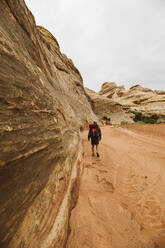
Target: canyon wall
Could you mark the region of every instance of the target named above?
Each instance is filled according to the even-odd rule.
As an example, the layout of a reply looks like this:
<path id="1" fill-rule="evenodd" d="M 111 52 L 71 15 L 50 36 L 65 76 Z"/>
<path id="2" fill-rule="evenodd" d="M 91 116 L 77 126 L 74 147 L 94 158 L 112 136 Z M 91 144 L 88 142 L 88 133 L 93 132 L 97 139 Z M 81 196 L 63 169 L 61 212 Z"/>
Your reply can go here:
<path id="1" fill-rule="evenodd" d="M 23 248 L 27 247 L 34 248 L 64 247 L 68 233 L 68 223 L 70 212 L 74 205 L 77 197 L 79 181 L 79 176 L 81 172 L 82 154 L 80 128 L 91 119 L 95 118 L 83 87 L 82 77 L 70 59 L 60 52 L 60 48 L 58 43 L 51 33 L 42 27 L 36 26 L 34 18 L 26 6 L 23 0 L 0 0 L 0 138 L 0 217 L 0 247 Z"/>
<path id="2" fill-rule="evenodd" d="M 141 112 L 143 115 L 148 116 L 156 115 L 159 117 L 159 121 L 165 122 L 165 91 L 153 90 L 146 88 L 144 88 L 140 85 L 136 85 L 132 87 L 127 91 L 124 86 L 117 86 L 117 84 L 113 82 L 106 82 L 102 84 L 101 90 L 97 93 L 86 88 L 86 92 L 92 101 L 94 111 L 99 117 L 101 120 L 104 116 L 111 117 L 111 124 L 119 124 L 122 122 L 126 122 L 133 123 L 134 112 Z"/>
<path id="3" fill-rule="evenodd" d="M 91 90 L 87 88 L 85 88 L 86 93 L 90 99 L 92 108 L 94 112 L 98 117 L 100 120 L 101 121 L 106 120 L 106 118 L 110 118 L 110 122 L 112 124 L 120 124 L 122 121 L 127 122 L 133 123 L 133 119 L 132 118 L 134 115 L 131 113 L 126 111 L 121 104 L 113 99 L 108 98 L 106 95 L 102 95 Z M 109 121 L 107 122 L 108 124 L 109 122 Z"/>

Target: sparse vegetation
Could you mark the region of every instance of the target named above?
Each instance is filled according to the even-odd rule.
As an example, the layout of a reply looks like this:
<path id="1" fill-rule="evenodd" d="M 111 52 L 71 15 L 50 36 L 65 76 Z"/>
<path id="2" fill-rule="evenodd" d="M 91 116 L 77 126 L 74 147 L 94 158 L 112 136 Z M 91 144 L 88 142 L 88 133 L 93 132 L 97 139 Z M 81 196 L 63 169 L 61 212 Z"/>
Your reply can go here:
<path id="1" fill-rule="evenodd" d="M 110 122 L 111 119 L 105 116 L 102 118 L 102 119 L 106 121 Z"/>
<path id="2" fill-rule="evenodd" d="M 142 121 L 137 121 L 136 124 L 146 124 Z"/>
<path id="3" fill-rule="evenodd" d="M 159 117 L 155 114 L 154 114 L 150 116 L 146 116 L 144 115 L 140 112 L 136 112 L 134 113 L 135 115 L 134 119 L 133 117 L 134 122 L 139 123 L 139 124 L 146 123 L 155 124 L 157 121 Z"/>
<path id="4" fill-rule="evenodd" d="M 128 125 L 129 123 L 125 121 L 121 121 L 121 125 Z"/>
<path id="5" fill-rule="evenodd" d="M 110 121 L 111 120 L 110 117 L 104 116 L 102 119 L 106 125 L 110 125 L 111 124 Z"/>
<path id="6" fill-rule="evenodd" d="M 165 120 L 161 119 L 160 118 L 157 122 L 157 124 L 164 124 L 165 122 Z"/>

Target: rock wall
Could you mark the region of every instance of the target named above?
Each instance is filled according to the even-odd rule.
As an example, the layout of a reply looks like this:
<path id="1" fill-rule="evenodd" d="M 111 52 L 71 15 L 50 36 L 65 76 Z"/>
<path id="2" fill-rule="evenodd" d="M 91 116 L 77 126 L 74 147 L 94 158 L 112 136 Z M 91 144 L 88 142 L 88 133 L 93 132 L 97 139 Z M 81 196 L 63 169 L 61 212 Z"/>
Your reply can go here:
<path id="1" fill-rule="evenodd" d="M 101 92 L 100 90 L 99 95 L 106 97 L 118 103 L 130 112 L 137 111 L 142 112 L 147 115 L 157 114 L 157 115 L 161 116 L 165 116 L 165 91 L 153 90 L 146 88 L 144 88 L 140 85 L 136 85 L 132 87 L 128 90 L 125 90 L 124 86 L 120 86 L 118 87 L 115 83 L 107 82 L 102 85 Z"/>
<path id="2" fill-rule="evenodd" d="M 165 91 L 153 90 L 146 88 L 141 87 L 143 86 L 137 85 L 133 86 L 127 91 L 124 86 L 117 86 L 117 84 L 113 82 L 105 82 L 102 86 L 100 91 L 97 93 L 88 89 L 85 89 L 92 102 L 94 112 L 98 115 L 101 120 L 105 116 L 111 118 L 111 124 L 119 124 L 122 122 L 126 122 L 133 123 L 134 112 L 140 112 L 147 116 L 151 116 L 151 115 L 155 114 L 159 116 L 159 121 L 165 121 Z"/>
<path id="3" fill-rule="evenodd" d="M 105 90 L 104 93 L 102 92 L 99 94 L 87 88 L 85 88 L 85 90 L 88 96 L 90 97 L 91 101 L 92 108 L 94 112 L 98 117 L 101 121 L 102 120 L 106 117 L 111 119 L 110 123 L 113 124 L 120 124 L 122 120 L 123 121 L 128 122 L 133 122 L 132 115 L 132 113 L 127 113 L 126 109 L 125 111 L 121 104 L 114 100 L 108 97 L 107 98 L 107 94 L 109 97 L 109 92 Z M 111 89 L 114 90 L 114 89 L 115 88 Z"/>
<path id="4" fill-rule="evenodd" d="M 60 48 L 58 43 L 51 33 L 42 27 L 36 26 L 34 18 L 26 6 L 23 0 L 0 0 L 0 138 L 0 217 L 0 247 L 21 248 L 35 248 L 64 247 L 67 238 L 69 214 L 75 203 L 78 191 L 79 177 L 81 170 L 82 152 L 80 132 L 80 127 L 90 119 L 95 118 L 83 87 L 82 77 L 70 59 L 60 52 Z"/>

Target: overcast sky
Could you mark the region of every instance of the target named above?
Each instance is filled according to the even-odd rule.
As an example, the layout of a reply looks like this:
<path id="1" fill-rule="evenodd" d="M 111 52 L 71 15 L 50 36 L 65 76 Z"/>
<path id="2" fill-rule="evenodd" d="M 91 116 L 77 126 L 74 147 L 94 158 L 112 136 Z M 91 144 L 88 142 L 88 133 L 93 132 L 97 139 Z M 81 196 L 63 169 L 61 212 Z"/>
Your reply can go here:
<path id="1" fill-rule="evenodd" d="M 85 86 L 96 91 L 100 90 L 102 83 L 109 81 L 115 82 L 119 85 L 123 84 L 128 88 L 136 84 L 141 84 L 142 86 L 154 89 L 161 89 L 165 90 L 165 0 L 55 0 L 25 0 L 27 5 L 34 15 L 37 24 L 45 27 L 56 37 L 60 45 L 61 52 L 65 54 L 72 59 L 75 65 L 79 70 L 83 78 Z"/>

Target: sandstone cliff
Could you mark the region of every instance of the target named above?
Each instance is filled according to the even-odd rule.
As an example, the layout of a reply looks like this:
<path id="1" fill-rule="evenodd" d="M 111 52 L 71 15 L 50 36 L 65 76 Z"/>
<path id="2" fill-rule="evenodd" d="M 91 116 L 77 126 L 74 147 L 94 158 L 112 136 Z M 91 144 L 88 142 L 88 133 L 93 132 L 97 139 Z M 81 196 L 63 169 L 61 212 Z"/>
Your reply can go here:
<path id="1" fill-rule="evenodd" d="M 115 100 L 108 97 L 106 96 L 112 93 L 108 91 L 105 91 L 105 95 L 103 94 L 99 94 L 87 88 L 85 88 L 85 90 L 88 96 L 90 97 L 91 101 L 92 108 L 94 112 L 99 118 L 101 120 L 102 120 L 107 117 L 108 119 L 110 116 L 111 122 L 111 124 L 120 124 L 122 120 L 123 121 L 128 122 L 133 122 L 133 120 L 131 117 L 133 116 L 132 113 L 127 113 L 119 102 L 115 101 Z M 114 90 L 112 87 L 112 91 Z"/>
<path id="2" fill-rule="evenodd" d="M 138 85 L 133 86 L 127 91 L 124 86 L 117 86 L 117 84 L 113 82 L 105 82 L 102 86 L 100 91 L 97 93 L 93 92 L 90 90 L 86 89 L 87 94 L 90 96 L 93 102 L 94 112 L 99 115 L 100 118 L 107 116 L 111 118 L 111 122 L 115 124 L 119 124 L 123 121 L 129 122 L 133 122 L 132 116 L 134 116 L 133 112 L 140 112 L 147 116 L 150 116 L 154 114 L 158 115 L 160 120 L 161 119 L 165 121 L 165 91 L 152 90 L 147 88 L 143 88 L 142 86 Z"/>
<path id="3" fill-rule="evenodd" d="M 123 106 L 127 107 L 132 111 L 137 110 L 135 111 L 143 112 L 146 114 L 156 114 L 164 116 L 165 114 L 165 91 L 160 91 L 154 90 L 156 91 L 146 88 L 144 88 L 140 85 L 136 85 L 132 87 L 128 90 L 125 90 L 124 86 L 122 86 L 118 87 L 116 84 L 112 83 L 104 83 L 100 92 L 99 91 L 99 95 L 105 96 L 117 102 Z"/>
<path id="4" fill-rule="evenodd" d="M 60 52 L 60 48 L 58 43 L 51 33 L 42 27 L 37 27 L 33 16 L 26 6 L 23 0 L 0 0 L 0 137 L 0 217 L 0 247 L 9 247 L 13 248 L 24 247 L 37 248 L 41 247 L 45 248 L 52 247 L 60 248 L 64 246 L 67 236 L 70 211 L 76 201 L 79 179 L 79 175 L 81 171 L 81 160 L 82 152 L 79 128 L 90 119 L 95 118 L 83 87 L 82 77 L 70 59 Z"/>

